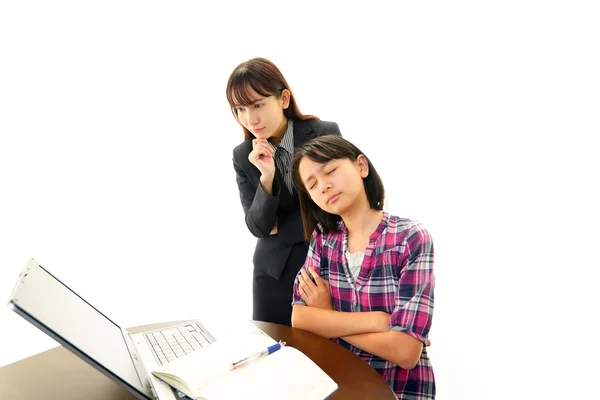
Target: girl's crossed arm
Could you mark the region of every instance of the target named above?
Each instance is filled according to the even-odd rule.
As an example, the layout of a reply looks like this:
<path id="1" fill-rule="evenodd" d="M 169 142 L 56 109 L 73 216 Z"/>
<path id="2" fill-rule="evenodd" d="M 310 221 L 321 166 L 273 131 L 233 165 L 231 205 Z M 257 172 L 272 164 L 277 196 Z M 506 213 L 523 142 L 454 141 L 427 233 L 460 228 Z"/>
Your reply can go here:
<path id="1" fill-rule="evenodd" d="M 335 338 L 340 337 L 349 343 L 363 350 L 392 362 L 405 369 L 412 369 L 419 360 L 423 346 L 422 342 L 406 333 L 390 330 L 390 314 L 381 311 L 363 312 L 344 312 L 332 310 L 329 282 L 319 277 L 315 270 L 311 270 L 315 283 L 311 283 L 306 271 L 302 268 L 299 278 L 298 288 L 303 299 L 308 305 L 294 304 L 292 314 L 292 326 L 312 332 L 328 338 Z"/>
<path id="2" fill-rule="evenodd" d="M 420 358 L 424 343 L 428 342 L 427 335 L 431 326 L 433 310 L 433 291 L 435 282 L 433 271 L 433 245 L 430 233 L 419 224 L 415 224 L 411 228 L 406 241 L 407 256 L 406 265 L 401 269 L 396 296 L 396 306 L 389 319 L 389 330 L 384 333 L 371 333 L 345 336 L 341 338 L 353 345 L 394 363 L 405 369 L 413 369 Z"/>
<path id="3" fill-rule="evenodd" d="M 305 264 L 298 275 L 294 288 L 294 301 L 292 313 L 292 326 L 312 332 L 328 338 L 333 338 L 371 332 L 383 332 L 389 330 L 389 314 L 382 311 L 372 312 L 340 312 L 333 309 L 329 284 L 328 280 L 322 279 L 318 270 L 321 258 L 322 237 L 316 229 L 312 236 Z M 312 277 L 307 273 L 310 268 Z"/>
<path id="4" fill-rule="evenodd" d="M 384 332 L 389 330 L 389 314 L 382 311 L 372 312 L 340 312 L 333 309 L 329 284 L 328 280 L 321 278 L 319 267 L 321 260 L 322 237 L 319 231 L 315 230 L 312 235 L 306 260 L 297 277 L 294 287 L 294 298 L 292 314 L 292 326 L 313 332 L 328 338 L 333 338 L 371 332 Z M 311 275 L 307 274 L 310 268 Z"/>

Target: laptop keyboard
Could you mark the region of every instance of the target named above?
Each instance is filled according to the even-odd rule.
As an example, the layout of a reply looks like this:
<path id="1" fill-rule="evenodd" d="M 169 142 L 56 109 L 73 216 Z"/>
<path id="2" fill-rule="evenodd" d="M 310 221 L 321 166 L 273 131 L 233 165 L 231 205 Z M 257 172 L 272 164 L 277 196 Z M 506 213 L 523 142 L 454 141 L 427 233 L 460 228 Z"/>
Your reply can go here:
<path id="1" fill-rule="evenodd" d="M 192 352 L 207 346 L 215 341 L 214 337 L 199 324 L 194 322 L 179 326 L 155 331 L 144 335 L 150 346 L 159 365 L 163 365 Z"/>

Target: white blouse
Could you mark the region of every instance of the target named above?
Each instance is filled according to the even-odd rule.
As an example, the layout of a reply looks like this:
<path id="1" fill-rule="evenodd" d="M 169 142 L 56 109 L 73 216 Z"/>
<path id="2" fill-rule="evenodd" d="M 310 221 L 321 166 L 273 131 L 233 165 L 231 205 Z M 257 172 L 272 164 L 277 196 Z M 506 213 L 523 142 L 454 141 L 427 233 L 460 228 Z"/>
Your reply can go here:
<path id="1" fill-rule="evenodd" d="M 365 253 L 361 252 L 351 253 L 347 250 L 346 255 L 350 272 L 354 281 L 356 281 L 358 275 L 360 271 L 363 261 Z"/>

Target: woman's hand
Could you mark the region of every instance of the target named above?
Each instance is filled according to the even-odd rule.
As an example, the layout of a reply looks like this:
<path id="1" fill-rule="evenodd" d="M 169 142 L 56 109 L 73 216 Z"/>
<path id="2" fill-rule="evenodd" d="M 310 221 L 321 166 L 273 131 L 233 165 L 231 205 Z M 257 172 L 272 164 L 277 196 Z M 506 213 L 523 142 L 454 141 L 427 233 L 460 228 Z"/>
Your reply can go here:
<path id="1" fill-rule="evenodd" d="M 330 310 L 333 310 L 330 288 L 329 282 L 321 278 L 315 270 L 311 266 L 310 273 L 314 279 L 314 283 L 309 274 L 303 267 L 300 271 L 301 273 L 299 277 L 299 290 L 301 297 L 308 306 Z"/>
<path id="2" fill-rule="evenodd" d="M 277 225 L 278 221 L 278 217 L 277 217 L 274 225 L 271 231 L 270 230 L 270 235 L 273 235 L 278 234 L 278 227 Z"/>
<path id="3" fill-rule="evenodd" d="M 275 174 L 275 170 L 274 153 L 273 149 L 268 144 L 266 139 L 252 139 L 253 150 L 249 153 L 248 159 L 252 164 L 258 168 L 262 176 L 269 178 L 273 178 Z"/>

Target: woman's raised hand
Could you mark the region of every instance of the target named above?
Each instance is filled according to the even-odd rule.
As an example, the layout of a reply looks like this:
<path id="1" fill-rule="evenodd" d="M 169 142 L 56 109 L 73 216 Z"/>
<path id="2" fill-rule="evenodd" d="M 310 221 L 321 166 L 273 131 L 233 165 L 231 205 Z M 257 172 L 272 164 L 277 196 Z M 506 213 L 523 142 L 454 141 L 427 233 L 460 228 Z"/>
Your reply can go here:
<path id="1" fill-rule="evenodd" d="M 274 177 L 275 173 L 274 151 L 268 144 L 266 139 L 253 139 L 252 143 L 253 149 L 248 156 L 248 160 L 255 166 L 256 166 L 264 177 Z"/>

